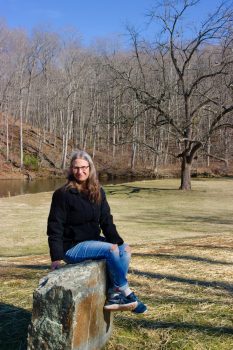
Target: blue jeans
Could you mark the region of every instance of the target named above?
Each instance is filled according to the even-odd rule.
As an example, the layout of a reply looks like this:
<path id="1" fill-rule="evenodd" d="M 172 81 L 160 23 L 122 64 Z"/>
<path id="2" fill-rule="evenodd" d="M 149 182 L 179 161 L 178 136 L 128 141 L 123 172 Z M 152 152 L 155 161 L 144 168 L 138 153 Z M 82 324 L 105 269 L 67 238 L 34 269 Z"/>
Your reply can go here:
<path id="1" fill-rule="evenodd" d="M 101 241 L 90 240 L 79 243 L 70 249 L 65 253 L 64 261 L 71 264 L 79 263 L 80 262 L 91 259 L 92 260 L 96 260 L 105 259 L 106 261 L 107 270 L 110 281 L 110 289 L 116 289 L 120 287 L 124 289 L 128 287 L 127 274 L 131 255 L 129 251 L 126 251 L 127 244 L 123 243 L 120 247 L 107 242 Z"/>

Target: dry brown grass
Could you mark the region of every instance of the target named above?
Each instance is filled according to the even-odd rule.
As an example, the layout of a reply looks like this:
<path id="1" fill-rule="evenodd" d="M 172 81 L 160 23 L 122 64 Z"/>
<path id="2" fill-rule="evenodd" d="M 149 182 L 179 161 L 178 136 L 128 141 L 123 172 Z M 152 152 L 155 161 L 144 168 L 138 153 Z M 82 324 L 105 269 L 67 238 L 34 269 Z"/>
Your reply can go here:
<path id="1" fill-rule="evenodd" d="M 150 244 L 150 246 L 134 247 L 134 252 L 130 277 L 130 281 L 142 300 L 148 304 L 148 312 L 144 315 L 136 315 L 132 313 L 124 313 L 116 314 L 114 334 L 105 350 L 138 349 L 157 349 L 218 350 L 233 350 L 233 318 L 232 313 L 233 291 L 232 273 L 233 261 L 232 253 L 233 249 L 233 236 L 224 237 L 209 237 L 175 241 L 167 245 L 163 244 Z"/>
<path id="2" fill-rule="evenodd" d="M 143 349 L 176 349 L 199 350 L 210 349 L 229 350 L 233 349 L 233 318 L 232 313 L 233 291 L 232 275 L 233 259 L 232 255 L 233 247 L 233 236 L 210 237 L 176 240 L 168 244 L 160 243 L 153 243 L 141 246 L 133 245 L 133 252 L 131 268 L 129 275 L 130 284 L 140 297 L 148 306 L 148 313 L 139 316 L 129 312 L 116 313 L 114 333 L 104 350 Z M 39 279 L 49 271 L 49 256 L 40 256 L 5 258 L 0 260 L 0 288 L 1 292 L 0 345 L 1 350 L 20 349 L 25 349 L 27 329 L 30 319 L 30 314 L 32 302 L 32 292 L 37 287 Z"/>
<path id="3" fill-rule="evenodd" d="M 33 289 L 37 288 L 39 279 L 49 271 L 49 260 L 48 256 L 33 256 L 29 257 L 1 258 L 0 261 L 0 339 L 0 350 L 22 350 L 26 349 L 27 328 L 31 318 L 32 298 Z"/>
<path id="4" fill-rule="evenodd" d="M 232 314 L 233 290 L 233 233 L 232 229 L 233 191 L 232 180 L 208 181 L 199 180 L 193 183 L 194 191 L 186 193 L 177 190 L 178 181 L 174 180 L 168 181 L 162 180 L 141 182 L 107 187 L 108 197 L 120 232 L 133 247 L 133 253 L 129 280 L 138 295 L 148 306 L 148 313 L 144 315 L 136 315 L 132 313 L 120 313 L 115 315 L 115 326 L 113 334 L 105 350 L 142 349 L 181 350 L 233 350 L 233 318 Z M 13 198 L 4 198 L 0 200 L 1 229 L 0 233 L 1 251 L 5 256 L 0 259 L 0 350 L 25 350 L 27 329 L 32 305 L 32 292 L 37 287 L 39 279 L 49 271 L 49 255 L 34 255 L 47 252 L 45 231 L 51 193 L 20 196 Z M 10 257 L 17 254 L 32 255 Z"/>
<path id="5" fill-rule="evenodd" d="M 179 180 L 173 180 L 152 180 L 129 183 L 124 185 L 106 186 L 109 202 L 120 234 L 131 244 L 136 241 L 142 243 L 163 241 L 178 238 L 193 237 L 207 235 L 231 234 L 233 223 L 232 217 L 233 207 L 233 179 L 213 180 L 201 180 L 193 181 L 193 191 L 183 192 L 178 190 Z M 44 192 L 46 193 L 29 194 L 8 198 L 0 198 L 0 215 L 1 219 L 0 234 L 0 256 L 37 254 L 47 252 L 46 226 L 52 192 Z"/>

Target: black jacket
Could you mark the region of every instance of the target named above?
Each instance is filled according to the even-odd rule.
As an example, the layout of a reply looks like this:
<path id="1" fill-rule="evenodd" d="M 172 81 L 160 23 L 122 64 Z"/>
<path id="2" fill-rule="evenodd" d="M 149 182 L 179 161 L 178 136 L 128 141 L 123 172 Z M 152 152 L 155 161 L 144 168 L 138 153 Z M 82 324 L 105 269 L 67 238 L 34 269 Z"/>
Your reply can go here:
<path id="1" fill-rule="evenodd" d="M 77 190 L 72 188 L 67 190 L 64 186 L 55 191 L 53 195 L 48 221 L 47 232 L 51 258 L 52 261 L 58 260 L 62 260 L 65 252 L 73 246 L 80 242 L 90 240 L 98 240 L 100 236 L 101 230 L 106 238 L 107 242 L 120 245 L 123 241 L 116 229 L 104 191 L 101 187 L 101 204 L 92 203 L 84 193 L 81 193 Z"/>

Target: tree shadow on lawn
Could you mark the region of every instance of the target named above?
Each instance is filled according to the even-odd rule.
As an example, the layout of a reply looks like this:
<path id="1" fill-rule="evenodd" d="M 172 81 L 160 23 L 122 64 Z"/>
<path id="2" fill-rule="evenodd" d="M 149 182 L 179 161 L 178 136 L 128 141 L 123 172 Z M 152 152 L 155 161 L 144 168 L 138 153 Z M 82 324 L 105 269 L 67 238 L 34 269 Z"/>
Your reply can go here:
<path id="1" fill-rule="evenodd" d="M 169 281 L 176 282 L 185 283 L 197 286 L 209 287 L 226 290 L 227 291 L 233 293 L 233 284 L 221 282 L 222 281 L 206 281 L 195 279 L 190 279 L 166 274 L 150 273 L 152 272 L 141 271 L 133 269 L 130 269 L 129 272 L 135 275 L 136 275 L 153 278 L 156 279 L 161 280 L 165 279 Z"/>
<path id="2" fill-rule="evenodd" d="M 142 191 L 148 193 L 163 191 L 169 191 L 167 192 L 174 191 L 181 191 L 177 188 L 160 188 L 154 187 L 150 188 L 146 187 L 133 186 L 122 184 L 120 190 L 119 188 L 115 189 L 107 189 L 107 193 L 112 194 L 110 195 L 120 194 L 124 194 L 129 195 L 136 194 Z"/>
<path id="3" fill-rule="evenodd" d="M 7 266 L 1 267 L 0 265 L 0 271 L 1 279 L 7 281 L 11 280 L 12 282 L 13 280 L 17 281 L 21 280 L 26 281 L 26 280 L 31 281 L 36 279 L 37 280 L 49 272 L 49 268 L 48 266 L 26 265 L 17 265 L 15 266 Z M 39 271 L 44 271 L 44 274 L 39 274 Z M 24 272 L 23 269 L 27 269 Z"/>
<path id="4" fill-rule="evenodd" d="M 31 320 L 31 312 L 28 311 L 22 308 L 20 308 L 10 304 L 0 303 L 0 350 L 26 350 L 27 346 L 27 340 L 28 326 Z"/>
<path id="5" fill-rule="evenodd" d="M 191 297 L 171 296 L 165 296 L 161 294 L 160 295 L 156 295 L 156 300 L 154 296 L 152 296 L 144 295 L 143 299 L 146 300 L 147 305 L 152 305 L 156 303 L 156 305 L 155 310 L 158 306 L 163 305 L 165 306 L 169 304 L 174 304 L 178 306 L 181 305 L 195 306 L 199 307 L 201 303 L 202 304 L 216 305 L 216 299 L 215 300 L 208 298 L 195 297 Z M 232 304 L 231 300 L 222 300 L 222 301 L 218 299 L 217 304 L 223 306 L 230 306 L 230 308 Z M 141 285 L 141 284 L 134 282 L 134 287 L 138 286 L 140 289 Z M 215 294 L 218 296 L 218 293 Z"/>
<path id="6" fill-rule="evenodd" d="M 162 258 L 178 260 L 189 260 L 198 262 L 202 262 L 212 264 L 229 265 L 233 265 L 233 263 L 219 260 L 212 260 L 212 259 L 195 256 L 189 255 L 179 255 L 165 254 L 159 253 L 155 254 L 147 253 L 133 253 L 133 256 L 136 257 L 142 257 L 157 258 L 155 257 Z"/>
<path id="7" fill-rule="evenodd" d="M 221 225 L 233 225 L 233 219 L 224 219 L 220 217 L 216 216 L 190 216 L 185 213 L 163 212 L 164 213 L 156 212 L 155 208 L 150 209 L 146 208 L 146 211 L 137 216 L 133 215 L 128 215 L 127 220 L 131 221 L 136 223 L 147 224 L 151 221 L 151 222 L 156 223 L 160 225 L 164 224 L 173 226 L 177 224 L 175 223 L 181 224 L 185 224 L 193 223 L 197 224 L 200 223 L 209 224 L 216 225 L 214 224 Z"/>
<path id="8" fill-rule="evenodd" d="M 193 244 L 183 243 L 179 243 L 178 242 L 177 247 L 184 247 L 199 248 L 203 248 L 204 250 L 209 249 L 213 249 L 224 250 L 233 251 L 233 246 L 214 245 L 210 244 Z"/>
<path id="9" fill-rule="evenodd" d="M 36 270 L 44 270 L 48 272 L 50 272 L 50 266 L 48 265 L 39 265 L 25 264 L 21 264 L 23 265 L 18 265 L 14 267 L 21 268 Z"/>
<path id="10" fill-rule="evenodd" d="M 129 320 L 131 319 L 134 326 L 137 325 L 141 329 L 142 327 L 148 329 L 167 329 L 182 330 L 186 330 L 202 332 L 207 333 L 210 335 L 214 335 L 218 336 L 224 334 L 228 334 L 232 335 L 233 333 L 233 328 L 229 327 L 218 327 L 206 325 L 201 325 L 193 323 L 183 322 L 166 322 L 150 320 L 142 319 L 135 319 L 122 316 L 120 316 L 119 319 L 124 321 L 125 324 L 129 324 Z"/>
<path id="11" fill-rule="evenodd" d="M 216 216 L 211 216 L 207 215 L 209 216 L 185 216 L 185 220 L 187 220 L 189 222 L 198 222 L 214 224 L 232 225 L 233 225 L 233 220 L 231 219 L 224 219 L 220 217 Z"/>

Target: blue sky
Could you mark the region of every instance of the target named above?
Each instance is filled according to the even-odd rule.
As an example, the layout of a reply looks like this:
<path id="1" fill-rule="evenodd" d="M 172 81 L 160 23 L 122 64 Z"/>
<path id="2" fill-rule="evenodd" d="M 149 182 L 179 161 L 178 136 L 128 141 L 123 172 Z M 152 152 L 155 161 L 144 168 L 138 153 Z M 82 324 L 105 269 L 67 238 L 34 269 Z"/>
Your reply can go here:
<path id="1" fill-rule="evenodd" d="M 83 41 L 86 45 L 90 44 L 95 38 L 107 38 L 113 35 L 126 33 L 126 23 L 133 24 L 138 28 L 143 29 L 146 21 L 145 14 L 152 6 L 160 2 L 157 0 L 62 0 L 0 0 L 0 18 L 4 18 L 9 28 L 22 28 L 30 32 L 34 27 L 41 26 L 47 26 L 56 31 L 71 27 L 76 29 L 81 34 Z M 219 0 L 201 0 L 199 5 L 192 11 L 193 19 L 197 22 L 203 16 L 211 11 L 219 2 Z"/>

